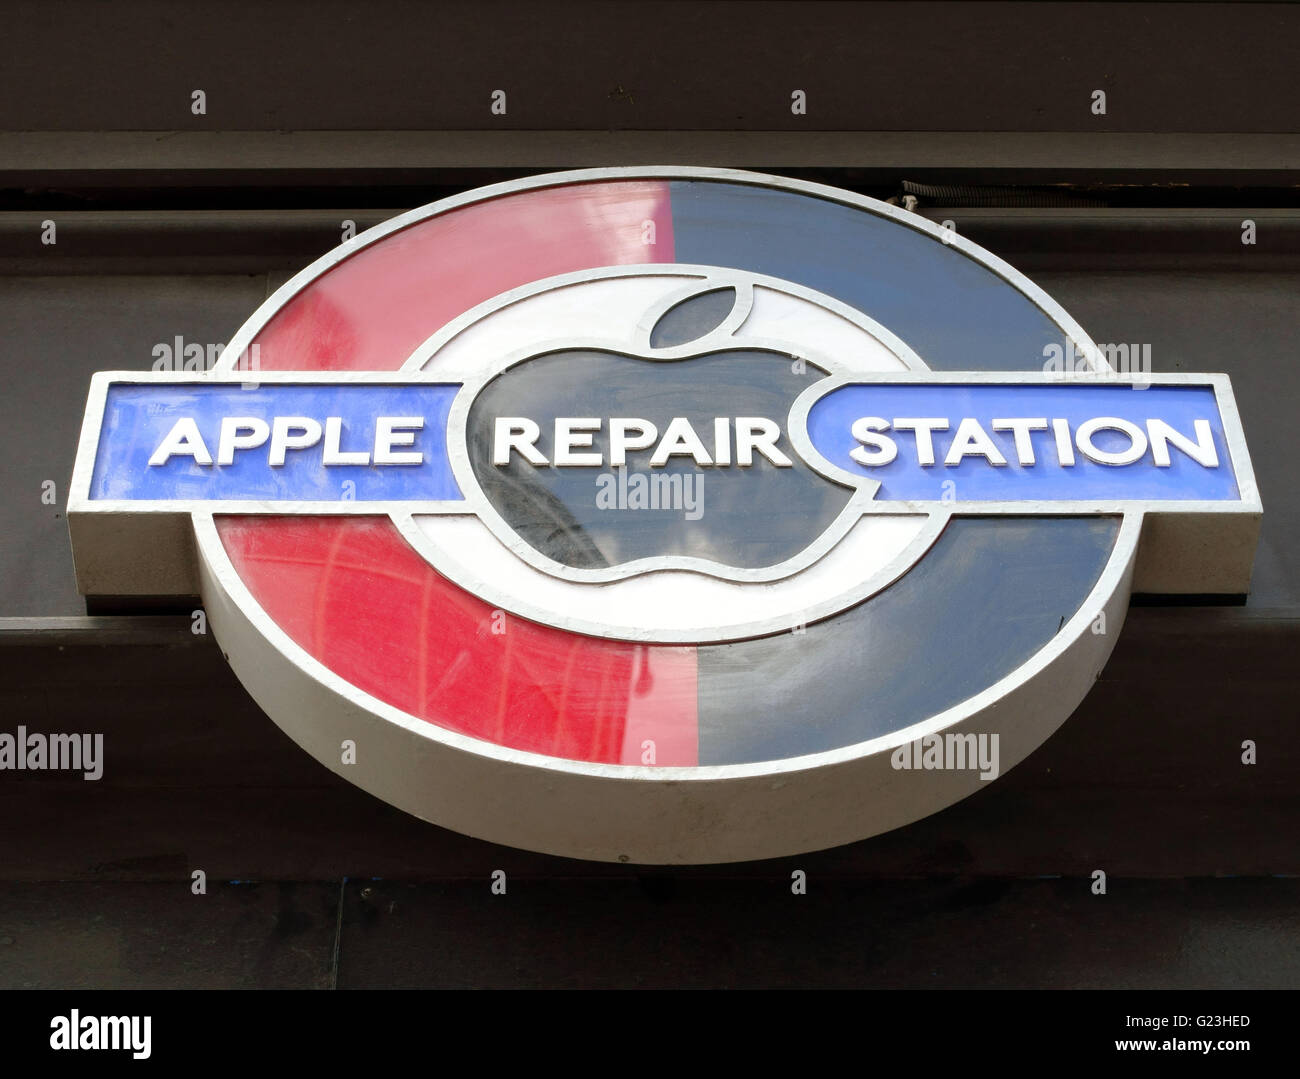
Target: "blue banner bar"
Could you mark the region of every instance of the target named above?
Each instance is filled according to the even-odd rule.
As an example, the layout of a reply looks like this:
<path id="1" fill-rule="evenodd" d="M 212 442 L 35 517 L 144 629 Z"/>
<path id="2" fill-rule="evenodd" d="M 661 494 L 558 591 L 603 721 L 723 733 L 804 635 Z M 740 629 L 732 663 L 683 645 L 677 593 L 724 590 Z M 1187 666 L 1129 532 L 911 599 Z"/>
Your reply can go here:
<path id="1" fill-rule="evenodd" d="M 807 431 L 816 450 L 840 469 L 881 482 L 874 500 L 1012 501 L 1107 500 L 1237 500 L 1239 493 L 1214 391 L 1211 386 L 1032 384 L 855 383 L 832 390 L 810 408 Z"/>
<path id="2" fill-rule="evenodd" d="M 90 490 L 94 500 L 245 500 L 342 502 L 459 500 L 463 498 L 450 468 L 447 450 L 447 419 L 458 385 L 326 384 L 307 385 L 264 383 L 248 390 L 237 384 L 116 384 L 109 387 Z"/>

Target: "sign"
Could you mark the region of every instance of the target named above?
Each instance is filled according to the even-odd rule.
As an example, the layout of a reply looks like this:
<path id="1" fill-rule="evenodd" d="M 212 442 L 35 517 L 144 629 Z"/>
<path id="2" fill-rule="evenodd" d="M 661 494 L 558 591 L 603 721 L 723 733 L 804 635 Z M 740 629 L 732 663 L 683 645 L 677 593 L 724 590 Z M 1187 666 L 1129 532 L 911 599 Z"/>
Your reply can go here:
<path id="1" fill-rule="evenodd" d="M 88 595 L 199 595 L 231 666 L 267 714 L 322 763 L 370 792 L 425 819 L 499 843 L 585 858 L 655 863 L 721 862 L 794 853 L 855 840 L 910 822 L 968 795 L 1031 753 L 1077 706 L 1114 648 L 1131 592 L 1246 593 L 1261 509 L 1228 376 L 1121 371 L 1051 299 L 993 255 L 909 212 L 833 189 L 753 174 L 699 169 L 615 169 L 541 176 L 484 189 L 413 211 L 347 242 L 288 282 L 240 330 L 211 374 L 103 372 L 92 383 L 69 511 L 80 586 Z"/>

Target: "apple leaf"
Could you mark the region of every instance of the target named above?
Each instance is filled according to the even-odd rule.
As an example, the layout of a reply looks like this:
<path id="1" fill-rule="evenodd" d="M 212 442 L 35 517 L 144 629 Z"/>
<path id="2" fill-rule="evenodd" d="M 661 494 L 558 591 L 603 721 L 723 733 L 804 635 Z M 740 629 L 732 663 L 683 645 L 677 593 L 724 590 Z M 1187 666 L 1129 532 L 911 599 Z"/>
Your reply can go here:
<path id="1" fill-rule="evenodd" d="M 684 345 L 703 337 L 719 327 L 731 313 L 738 301 L 735 287 L 726 286 L 695 294 L 675 304 L 662 314 L 652 329 L 649 340 L 652 348 L 668 348 Z"/>

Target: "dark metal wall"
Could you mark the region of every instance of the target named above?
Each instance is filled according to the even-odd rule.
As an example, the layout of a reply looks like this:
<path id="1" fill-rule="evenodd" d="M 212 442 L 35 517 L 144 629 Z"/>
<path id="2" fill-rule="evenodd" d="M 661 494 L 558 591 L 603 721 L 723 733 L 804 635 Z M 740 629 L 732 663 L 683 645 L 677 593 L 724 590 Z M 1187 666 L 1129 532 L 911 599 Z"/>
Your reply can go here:
<path id="1" fill-rule="evenodd" d="M 0 985 L 662 984 L 1097 985 L 1297 984 L 1294 875 L 1300 874 L 1300 544 L 1300 501 L 1292 466 L 1300 387 L 1295 344 L 1300 302 L 1300 9 L 1284 4 L 398 4 L 343 5 L 6 4 L 0 88 L 0 728 L 105 731 L 108 758 L 102 781 L 0 773 L 0 948 Z M 1029 274 L 1102 342 L 1150 344 L 1154 370 L 1231 373 L 1266 508 L 1253 590 L 1243 607 L 1135 607 L 1100 683 L 1057 736 L 990 789 L 916 825 L 849 847 L 779 862 L 675 872 L 577 863 L 490 846 L 418 822 L 341 782 L 295 748 L 245 696 L 209 637 L 192 635 L 188 615 L 89 617 L 75 589 L 63 507 L 90 373 L 151 366 L 159 344 L 224 342 L 278 282 L 336 244 L 345 218 L 364 228 L 408 207 L 493 179 L 554 168 L 647 162 L 745 166 L 827 182 L 881 197 L 901 195 L 904 181 L 964 188 L 920 197 L 917 211 L 955 226 Z M 488 872 L 507 870 L 511 896 L 489 907 Z M 806 909 L 788 891 L 793 867 L 812 880 Z M 188 890 L 196 867 L 215 883 L 206 901 Z M 1107 897 L 1089 893 L 1095 869 L 1113 879 Z M 505 117 L 488 112 L 495 88 L 509 93 Z M 808 92 L 807 116 L 790 113 L 792 90 Z M 1092 90 L 1108 92 L 1105 116 L 1089 111 Z M 192 90 L 206 90 L 207 114 L 190 112 Z M 1241 764 L 1244 739 L 1257 742 L 1258 764 Z M 1245 220 L 1256 222 L 1257 243 L 1240 243 Z M 53 220 L 58 244 L 41 244 L 44 222 Z"/>
<path id="2" fill-rule="evenodd" d="M 114 5 L 31 1 L 7 4 L 7 86 L 21 91 L 0 96 L 0 128 L 12 131 L 467 131 L 494 126 L 509 130 L 1120 132 L 1294 132 L 1300 89 L 1297 26 L 1287 4 L 1115 3 L 874 3 L 705 0 L 630 0 L 621 3 L 478 0 L 430 4 L 412 0 L 222 5 L 161 0 Z M 1104 118 L 1090 112 L 1090 93 L 1099 88 L 1113 96 Z M 209 94 L 206 119 L 190 115 L 190 93 L 197 88 Z M 489 94 L 504 87 L 508 95 L 505 116 L 489 113 Z M 809 95 L 806 116 L 790 112 L 792 90 Z"/>

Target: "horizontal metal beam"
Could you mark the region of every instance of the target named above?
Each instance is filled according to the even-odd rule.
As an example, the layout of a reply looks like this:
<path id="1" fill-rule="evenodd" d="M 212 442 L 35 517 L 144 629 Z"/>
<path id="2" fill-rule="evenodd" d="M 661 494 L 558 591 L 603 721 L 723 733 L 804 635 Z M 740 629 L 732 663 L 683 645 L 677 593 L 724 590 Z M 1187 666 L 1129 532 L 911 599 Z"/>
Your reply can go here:
<path id="1" fill-rule="evenodd" d="M 21 178 L 122 173 L 325 171 L 459 170 L 493 168 L 542 169 L 644 163 L 777 168 L 1028 170 L 1062 176 L 1138 170 L 1239 176 L 1251 173 L 1273 174 L 1292 187 L 1300 164 L 1300 133 L 933 131 L 645 131 L 505 130 L 415 131 L 176 131 L 0 131 L 0 178 L 7 184 Z M 196 179 L 170 175 L 167 183 Z"/>
<path id="2" fill-rule="evenodd" d="M 0 212 L 0 274 L 32 275 L 150 273 L 246 273 L 297 270 L 338 245 L 349 220 L 359 232 L 395 216 L 403 210 L 345 207 L 333 209 L 209 210 L 44 210 Z M 935 223 L 949 222 L 959 232 L 1023 269 L 1184 269 L 1194 256 L 1198 270 L 1273 271 L 1300 266 L 1300 207 L 1139 208 L 1098 206 L 1085 208 L 936 206 L 923 202 L 916 212 Z M 45 221 L 57 224 L 57 246 L 40 243 Z M 1254 245 L 1242 244 L 1242 225 L 1253 220 L 1258 239 Z M 450 192 L 442 189 L 429 192 L 429 200 Z"/>

